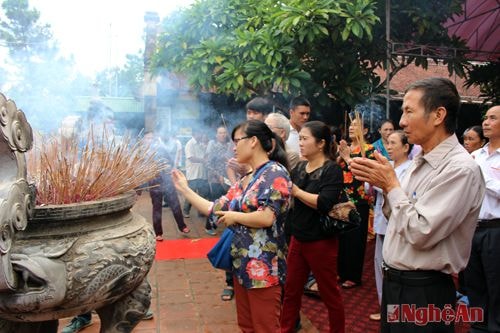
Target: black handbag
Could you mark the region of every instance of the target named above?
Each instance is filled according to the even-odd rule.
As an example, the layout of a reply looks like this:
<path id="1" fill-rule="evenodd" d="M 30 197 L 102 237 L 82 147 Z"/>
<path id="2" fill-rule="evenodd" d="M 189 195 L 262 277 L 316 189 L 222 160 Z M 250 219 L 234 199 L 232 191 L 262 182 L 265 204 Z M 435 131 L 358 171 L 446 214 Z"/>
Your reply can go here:
<path id="1" fill-rule="evenodd" d="M 359 227 L 361 223 L 361 217 L 356 208 L 353 202 L 349 200 L 344 190 L 341 193 L 341 202 L 333 206 L 327 214 L 320 214 L 320 226 L 323 233 L 330 236 L 346 233 Z"/>

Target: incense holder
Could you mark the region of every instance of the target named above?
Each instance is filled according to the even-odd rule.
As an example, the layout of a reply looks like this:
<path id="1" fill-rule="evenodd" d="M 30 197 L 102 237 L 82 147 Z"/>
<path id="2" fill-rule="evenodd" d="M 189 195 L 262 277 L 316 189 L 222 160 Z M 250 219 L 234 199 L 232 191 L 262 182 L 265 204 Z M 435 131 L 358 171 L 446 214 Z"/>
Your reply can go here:
<path id="1" fill-rule="evenodd" d="M 131 332 L 150 307 L 151 289 L 146 278 L 154 260 L 155 252 L 154 234 L 151 225 L 141 216 L 130 211 L 136 200 L 135 192 L 127 193 L 111 198 L 96 201 L 73 204 L 35 207 L 34 202 L 35 192 L 26 181 L 26 165 L 24 153 L 31 148 L 32 137 L 31 129 L 22 112 L 10 101 L 0 94 L 0 289 L 0 332 L 57 332 L 57 322 L 59 318 L 69 317 L 95 310 L 101 319 L 101 332 Z"/>

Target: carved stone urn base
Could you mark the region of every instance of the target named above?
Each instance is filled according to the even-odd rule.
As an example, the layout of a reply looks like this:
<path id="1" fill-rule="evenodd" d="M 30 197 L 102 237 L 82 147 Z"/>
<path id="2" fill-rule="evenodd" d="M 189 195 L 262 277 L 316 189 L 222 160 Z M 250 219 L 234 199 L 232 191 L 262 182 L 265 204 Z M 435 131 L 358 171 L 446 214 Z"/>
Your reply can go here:
<path id="1" fill-rule="evenodd" d="M 36 326 L 43 322 L 50 327 L 50 321 L 96 310 L 101 320 L 101 332 L 130 332 L 144 316 L 150 305 L 151 290 L 146 278 L 155 257 L 155 240 L 151 225 L 141 216 L 130 211 L 137 198 L 134 192 L 99 201 L 65 205 L 36 207 L 34 213 L 25 230 L 16 233 L 11 252 L 11 261 L 14 269 L 17 286 L 13 293 L 0 293 L 0 328 L 0 332 L 20 332 L 28 326 L 34 333 L 38 330 Z M 50 332 L 46 326 L 43 332 Z"/>

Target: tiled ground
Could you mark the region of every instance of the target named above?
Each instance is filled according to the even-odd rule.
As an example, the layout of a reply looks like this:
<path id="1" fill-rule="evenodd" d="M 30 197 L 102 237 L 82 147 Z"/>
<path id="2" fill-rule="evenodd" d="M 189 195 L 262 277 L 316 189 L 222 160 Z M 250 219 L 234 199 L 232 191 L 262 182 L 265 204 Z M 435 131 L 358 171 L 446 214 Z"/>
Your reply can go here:
<path id="1" fill-rule="evenodd" d="M 213 269 L 207 260 L 203 259 L 183 259 L 167 261 L 156 261 L 149 274 L 149 280 L 153 288 L 152 309 L 155 315 L 152 320 L 142 321 L 133 331 L 139 333 L 151 333 L 155 332 L 170 333 L 231 333 L 238 332 L 236 321 L 236 313 L 234 301 L 226 302 L 220 300 L 220 293 L 224 285 L 224 272 Z M 170 209 L 166 208 L 163 212 L 163 226 L 166 239 L 175 239 L 181 237 L 198 238 L 211 237 L 204 233 L 204 218 L 199 218 L 193 209 L 190 219 L 186 219 L 188 226 L 192 229 L 191 233 L 185 236 L 176 231 L 175 225 Z M 133 209 L 151 221 L 151 205 L 148 192 L 142 194 Z M 86 333 L 99 333 L 99 317 L 93 314 L 93 324 L 80 332 Z M 308 319 L 302 316 L 303 333 L 313 333 L 317 332 Z M 67 325 L 71 318 L 60 319 L 59 332 Z"/>

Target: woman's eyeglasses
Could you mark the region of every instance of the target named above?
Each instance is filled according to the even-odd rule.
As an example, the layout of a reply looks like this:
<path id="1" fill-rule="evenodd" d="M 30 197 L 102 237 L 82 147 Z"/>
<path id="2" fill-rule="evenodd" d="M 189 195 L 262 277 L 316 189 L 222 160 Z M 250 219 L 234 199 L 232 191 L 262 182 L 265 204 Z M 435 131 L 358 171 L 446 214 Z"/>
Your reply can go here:
<path id="1" fill-rule="evenodd" d="M 250 138 L 250 136 L 243 136 L 245 137 L 235 138 L 234 137 L 233 141 L 236 146 L 241 140 Z"/>

